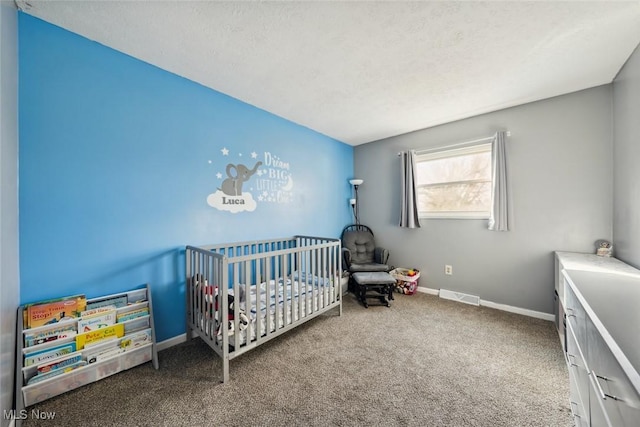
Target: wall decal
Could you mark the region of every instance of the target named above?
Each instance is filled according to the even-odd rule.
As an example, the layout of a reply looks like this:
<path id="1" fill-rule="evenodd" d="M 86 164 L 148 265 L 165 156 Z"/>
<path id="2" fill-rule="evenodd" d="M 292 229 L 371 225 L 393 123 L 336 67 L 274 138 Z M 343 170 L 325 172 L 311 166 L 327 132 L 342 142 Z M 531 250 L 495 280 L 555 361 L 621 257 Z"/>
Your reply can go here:
<path id="1" fill-rule="evenodd" d="M 249 156 L 256 161 L 251 169 L 243 163 L 227 163 L 225 168 L 226 178 L 219 170 L 215 175 L 217 180 L 221 180 L 216 191 L 207 197 L 207 203 L 216 209 L 235 213 L 245 211 L 254 211 L 259 203 L 276 203 L 280 204 L 289 203 L 292 199 L 294 184 L 290 163 L 269 151 L 263 152 L 262 160 L 258 160 L 258 152 L 252 151 Z M 220 151 L 222 158 L 230 156 L 231 152 L 227 147 L 223 147 Z M 209 164 L 219 167 L 214 160 L 208 160 Z M 254 190 L 257 195 L 257 201 L 253 196 Z M 237 153 L 238 157 L 242 157 L 244 153 Z"/>
<path id="2" fill-rule="evenodd" d="M 250 171 L 245 165 L 241 164 L 234 165 L 229 163 L 226 168 L 226 173 L 228 177 L 223 182 L 221 188 L 217 188 L 229 196 L 242 196 L 242 191 L 243 183 L 250 179 L 252 175 L 256 172 L 258 167 L 263 163 L 259 160 Z M 232 168 L 236 172 L 231 173 Z"/>

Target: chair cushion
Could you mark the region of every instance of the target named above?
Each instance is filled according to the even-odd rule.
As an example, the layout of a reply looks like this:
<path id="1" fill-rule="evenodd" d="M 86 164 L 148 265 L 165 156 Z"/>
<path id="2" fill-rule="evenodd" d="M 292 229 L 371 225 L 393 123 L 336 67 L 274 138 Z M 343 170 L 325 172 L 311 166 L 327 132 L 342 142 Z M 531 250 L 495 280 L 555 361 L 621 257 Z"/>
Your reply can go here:
<path id="1" fill-rule="evenodd" d="M 389 274 L 385 272 L 361 272 L 353 274 L 354 279 L 358 285 L 364 285 L 387 284 L 395 284 L 396 280 Z"/>
<path id="2" fill-rule="evenodd" d="M 374 263 L 375 243 L 373 235 L 365 231 L 351 231 L 344 234 L 342 245 L 351 251 L 351 262 L 355 264 L 367 264 Z"/>
<path id="3" fill-rule="evenodd" d="M 389 272 L 389 267 L 385 264 L 381 264 L 371 263 L 369 264 L 351 264 L 350 268 L 349 268 L 351 272 Z"/>

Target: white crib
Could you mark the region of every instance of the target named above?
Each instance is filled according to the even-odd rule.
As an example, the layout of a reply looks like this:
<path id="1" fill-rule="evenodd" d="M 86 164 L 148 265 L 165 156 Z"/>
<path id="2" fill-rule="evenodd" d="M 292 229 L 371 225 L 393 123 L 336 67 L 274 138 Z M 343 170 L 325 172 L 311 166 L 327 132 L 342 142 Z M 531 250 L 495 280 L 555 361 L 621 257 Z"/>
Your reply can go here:
<path id="1" fill-rule="evenodd" d="M 342 316 L 341 284 L 341 244 L 339 239 L 305 236 L 295 236 L 291 238 L 212 245 L 199 247 L 186 246 L 186 272 L 187 338 L 197 333 L 223 360 L 223 382 L 229 382 L 229 361 L 260 345 L 333 308 L 338 308 Z"/>

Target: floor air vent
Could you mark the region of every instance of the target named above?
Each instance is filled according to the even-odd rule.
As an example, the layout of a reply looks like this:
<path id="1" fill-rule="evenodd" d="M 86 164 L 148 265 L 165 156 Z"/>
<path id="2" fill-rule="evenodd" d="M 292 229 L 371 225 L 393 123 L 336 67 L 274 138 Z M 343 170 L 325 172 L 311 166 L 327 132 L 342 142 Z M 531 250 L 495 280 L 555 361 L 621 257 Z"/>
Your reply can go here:
<path id="1" fill-rule="evenodd" d="M 452 300 L 478 306 L 480 305 L 480 298 L 477 296 L 451 291 L 450 290 L 440 289 L 439 294 L 441 298 Z"/>

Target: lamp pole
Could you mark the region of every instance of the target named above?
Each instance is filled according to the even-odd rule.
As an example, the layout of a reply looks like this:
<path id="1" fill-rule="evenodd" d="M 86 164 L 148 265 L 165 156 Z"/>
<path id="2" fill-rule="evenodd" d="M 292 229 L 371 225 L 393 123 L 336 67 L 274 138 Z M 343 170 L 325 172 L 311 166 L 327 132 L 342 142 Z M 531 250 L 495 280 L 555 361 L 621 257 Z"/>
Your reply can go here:
<path id="1" fill-rule="evenodd" d="M 360 224 L 359 217 L 359 206 L 358 193 L 358 189 L 359 185 L 354 185 L 355 193 L 355 219 L 356 225 L 359 225 Z"/>
<path id="2" fill-rule="evenodd" d="M 359 208 L 358 191 L 358 187 L 365 182 L 361 179 L 354 179 L 356 178 L 349 180 L 349 183 L 354 186 L 355 194 L 355 199 L 352 199 L 352 207 L 354 211 L 355 221 L 356 225 L 360 225 L 359 214 Z"/>

